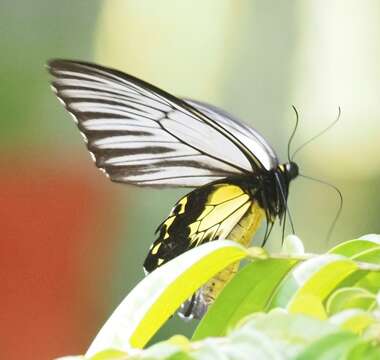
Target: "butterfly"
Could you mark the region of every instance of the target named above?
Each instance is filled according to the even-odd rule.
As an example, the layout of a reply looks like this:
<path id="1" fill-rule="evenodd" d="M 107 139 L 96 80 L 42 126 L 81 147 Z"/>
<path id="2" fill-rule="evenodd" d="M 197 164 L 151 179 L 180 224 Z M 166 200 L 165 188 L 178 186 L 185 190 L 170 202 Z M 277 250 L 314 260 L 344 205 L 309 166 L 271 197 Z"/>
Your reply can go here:
<path id="1" fill-rule="evenodd" d="M 199 101 L 178 98 L 146 82 L 117 70 L 86 62 L 55 59 L 48 62 L 48 70 L 53 77 L 52 88 L 69 113 L 73 115 L 79 129 L 96 164 L 112 181 L 140 186 L 159 188 L 166 187 L 185 187 L 196 188 L 176 202 L 169 215 L 157 228 L 157 237 L 151 247 L 144 263 L 144 269 L 148 273 L 190 249 L 210 241 L 226 238 L 248 246 L 262 221 L 266 218 L 267 230 L 264 238 L 265 242 L 276 219 L 286 216 L 289 183 L 298 176 L 298 166 L 292 160 L 280 165 L 276 152 L 258 132 L 219 108 Z M 180 310 L 182 316 L 200 318 L 224 286 L 238 269 L 235 263 L 217 275 L 199 290 Z"/>

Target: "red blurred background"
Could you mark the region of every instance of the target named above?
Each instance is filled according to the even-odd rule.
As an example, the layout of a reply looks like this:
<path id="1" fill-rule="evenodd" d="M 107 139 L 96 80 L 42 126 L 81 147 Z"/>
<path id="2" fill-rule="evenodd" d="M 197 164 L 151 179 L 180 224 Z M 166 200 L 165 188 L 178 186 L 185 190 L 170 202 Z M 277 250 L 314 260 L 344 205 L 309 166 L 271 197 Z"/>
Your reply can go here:
<path id="1" fill-rule="evenodd" d="M 102 292 L 107 290 L 107 282 L 111 282 L 110 265 L 110 248 L 104 242 L 114 234 L 104 231 L 113 227 L 110 214 L 115 203 L 113 195 L 101 181 L 89 180 L 90 172 L 81 171 L 80 167 L 62 170 L 53 163 L 37 161 L 26 156 L 22 160 L 11 157 L 1 161 L 0 166 L 4 175 L 0 178 L 1 202 L 0 212 L 1 226 L 0 258 L 1 270 L 0 323 L 1 359 L 47 359 L 60 354 L 83 352 L 93 336 L 94 329 L 100 325 L 96 314 L 103 313 L 102 304 Z"/>

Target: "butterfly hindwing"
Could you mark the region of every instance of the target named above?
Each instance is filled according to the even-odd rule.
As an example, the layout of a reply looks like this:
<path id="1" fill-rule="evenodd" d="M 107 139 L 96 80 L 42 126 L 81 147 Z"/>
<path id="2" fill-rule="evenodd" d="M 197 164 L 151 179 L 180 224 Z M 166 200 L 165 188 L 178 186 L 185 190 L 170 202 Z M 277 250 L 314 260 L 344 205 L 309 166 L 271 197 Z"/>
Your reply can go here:
<path id="1" fill-rule="evenodd" d="M 157 267 L 188 250 L 194 247 L 213 240 L 228 237 L 242 218 L 248 213 L 252 206 L 254 201 L 250 193 L 245 189 L 237 184 L 220 181 L 215 183 L 204 186 L 193 191 L 179 200 L 172 210 L 169 216 L 158 228 L 158 238 L 153 244 L 143 266 L 147 272 L 151 272 Z"/>
<path id="2" fill-rule="evenodd" d="M 196 189 L 178 201 L 167 218 L 157 229 L 158 237 L 151 247 L 148 255 L 144 263 L 145 272 L 150 272 L 177 256 L 194 247 L 210 241 L 225 238 L 238 242 L 247 247 L 256 232 L 265 216 L 265 211 L 260 203 L 258 195 L 258 186 L 246 187 L 239 180 L 235 182 L 220 181 Z M 212 278 L 187 301 L 180 307 L 179 314 L 186 318 L 201 318 L 207 309 L 209 304 L 213 302 L 225 285 L 234 275 L 238 268 L 238 262 L 229 266 Z"/>

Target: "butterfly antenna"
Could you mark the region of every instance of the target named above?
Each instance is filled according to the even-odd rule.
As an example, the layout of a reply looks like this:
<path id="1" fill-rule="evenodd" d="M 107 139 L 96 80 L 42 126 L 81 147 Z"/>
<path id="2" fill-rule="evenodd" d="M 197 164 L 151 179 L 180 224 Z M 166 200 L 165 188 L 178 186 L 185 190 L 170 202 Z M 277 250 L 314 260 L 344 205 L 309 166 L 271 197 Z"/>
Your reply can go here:
<path id="1" fill-rule="evenodd" d="M 337 116 L 333 122 L 328 126 L 324 129 L 312 137 L 296 149 L 291 157 L 291 160 L 293 160 L 298 152 L 310 143 L 325 133 L 329 130 L 339 121 L 341 114 L 341 108 L 339 105 L 338 109 L 338 113 Z"/>
<path id="2" fill-rule="evenodd" d="M 296 120 L 295 125 L 291 134 L 289 138 L 287 149 L 289 163 L 291 160 L 290 155 L 291 149 L 291 145 L 295 135 L 296 131 L 298 127 L 299 121 L 299 114 L 295 106 L 293 104 L 292 107 L 294 111 L 296 116 Z"/>
<path id="3" fill-rule="evenodd" d="M 295 231 L 293 221 L 288 207 L 287 202 L 282 186 L 281 182 L 277 173 L 275 173 L 275 176 L 282 199 L 289 217 L 289 222 L 291 226 L 292 232 L 294 235 L 295 233 Z"/>
<path id="4" fill-rule="evenodd" d="M 331 237 L 332 233 L 341 214 L 343 206 L 343 196 L 340 190 L 334 185 L 330 183 L 316 178 L 301 174 L 299 174 L 300 177 L 314 181 L 327 186 L 334 190 L 335 190 L 338 195 L 339 200 L 339 204 L 337 212 L 329 228 L 327 235 L 327 241 L 329 244 Z"/>

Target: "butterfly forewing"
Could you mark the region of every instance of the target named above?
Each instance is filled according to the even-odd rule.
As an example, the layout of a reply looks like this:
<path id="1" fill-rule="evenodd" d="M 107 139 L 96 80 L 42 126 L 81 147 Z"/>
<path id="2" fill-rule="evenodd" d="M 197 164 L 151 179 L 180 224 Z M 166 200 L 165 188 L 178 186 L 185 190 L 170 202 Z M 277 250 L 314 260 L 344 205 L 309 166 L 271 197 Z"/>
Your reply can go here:
<path id="1" fill-rule="evenodd" d="M 276 166 L 276 157 L 269 147 L 254 130 L 219 112 L 205 104 L 185 102 L 147 83 L 121 72 L 92 64 L 65 60 L 54 60 L 49 63 L 49 70 L 55 78 L 52 84 L 58 97 L 76 120 L 79 128 L 86 138 L 89 151 L 94 155 L 97 166 L 105 171 L 112 180 L 143 186 L 199 186 L 222 178 L 255 172 L 259 168 L 269 169 Z M 253 155 L 248 146 L 254 147 L 258 155 Z"/>
<path id="2" fill-rule="evenodd" d="M 230 114 L 223 110 L 213 105 L 207 104 L 206 103 L 190 99 L 185 99 L 185 101 L 216 122 L 222 124 L 224 128 L 228 130 L 247 147 L 254 156 L 254 160 L 257 167 L 266 169 L 267 170 L 275 169 L 278 165 L 278 158 L 274 150 L 257 131 L 238 120 Z"/>

